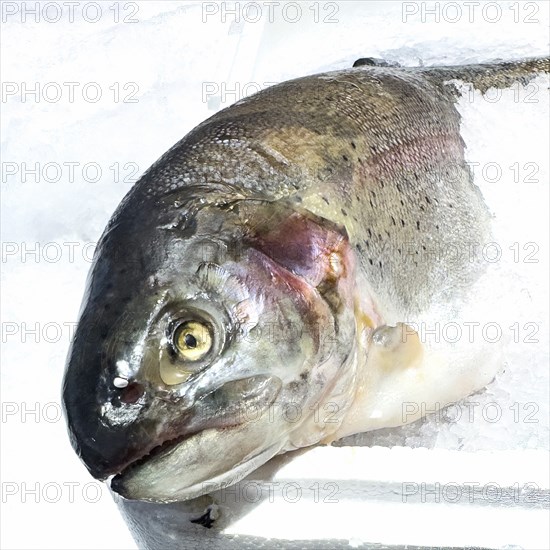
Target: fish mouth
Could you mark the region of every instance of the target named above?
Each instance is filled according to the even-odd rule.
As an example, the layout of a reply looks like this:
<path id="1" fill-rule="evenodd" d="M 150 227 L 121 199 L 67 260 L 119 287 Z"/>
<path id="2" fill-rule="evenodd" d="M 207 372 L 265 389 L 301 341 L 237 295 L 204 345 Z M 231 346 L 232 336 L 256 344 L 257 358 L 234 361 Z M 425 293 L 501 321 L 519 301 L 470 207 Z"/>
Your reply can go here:
<path id="1" fill-rule="evenodd" d="M 119 467 L 109 479 L 111 490 L 127 499 L 160 502 L 169 502 L 185 500 L 213 491 L 221 485 L 234 483 L 280 451 L 286 441 L 277 430 L 278 424 L 269 421 L 268 407 L 274 402 L 281 389 L 281 380 L 275 377 L 267 377 L 262 375 L 234 381 L 222 386 L 215 402 L 219 403 L 222 396 L 228 394 L 232 401 L 235 394 L 241 396 L 232 409 L 224 405 L 221 410 L 204 408 L 199 412 L 204 413 L 216 411 L 216 414 L 197 414 L 184 424 L 152 442 L 139 455 L 135 454 L 131 459 Z M 246 405 L 254 404 L 258 406 L 259 416 L 253 420 L 245 416 L 246 409 L 241 408 Z"/>
<path id="2" fill-rule="evenodd" d="M 252 472 L 281 451 L 286 442 L 280 441 L 254 446 L 241 458 L 241 452 L 228 453 L 234 457 L 220 469 L 215 462 L 199 470 L 199 475 L 186 476 L 180 471 L 165 466 L 171 462 L 171 455 L 183 450 L 187 443 L 198 441 L 199 447 L 205 434 L 215 433 L 217 437 L 235 438 L 234 432 L 242 427 L 237 425 L 232 428 L 210 429 L 191 435 L 183 436 L 169 440 L 155 447 L 146 455 L 136 460 L 110 479 L 110 488 L 119 496 L 127 500 L 136 500 L 159 503 L 166 503 L 186 501 L 234 484 Z M 223 444 L 215 447 L 217 451 L 224 447 Z M 207 454 L 213 450 L 207 445 Z M 160 485 L 167 484 L 167 487 L 157 487 Z"/>
<path id="3" fill-rule="evenodd" d="M 118 493 L 117 487 L 123 479 L 125 475 L 134 470 L 139 468 L 155 458 L 163 456 L 169 453 L 179 446 L 182 443 L 194 436 L 195 434 L 186 434 L 167 439 L 155 446 L 138 458 L 133 460 L 127 464 L 118 472 L 110 476 L 110 483 L 111 489 Z"/>
<path id="4" fill-rule="evenodd" d="M 133 459 L 120 468 L 109 477 L 111 490 L 124 495 L 116 489 L 122 487 L 125 479 L 148 464 L 152 461 L 165 458 L 187 441 L 200 434 L 201 430 L 196 430 L 191 432 L 187 431 L 183 434 L 168 438 L 151 447 L 141 455 Z M 237 428 L 242 424 L 238 423 L 230 425 L 225 425 L 223 429 Z"/>

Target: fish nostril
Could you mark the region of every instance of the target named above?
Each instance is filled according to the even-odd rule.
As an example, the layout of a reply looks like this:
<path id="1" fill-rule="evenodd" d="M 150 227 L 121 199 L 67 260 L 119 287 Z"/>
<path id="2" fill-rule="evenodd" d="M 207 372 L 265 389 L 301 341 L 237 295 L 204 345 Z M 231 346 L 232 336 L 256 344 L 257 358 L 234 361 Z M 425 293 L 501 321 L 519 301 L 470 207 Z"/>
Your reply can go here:
<path id="1" fill-rule="evenodd" d="M 145 390 L 144 385 L 134 382 L 125 387 L 121 392 L 120 399 L 123 403 L 130 404 L 137 402 L 140 397 L 144 394 Z"/>

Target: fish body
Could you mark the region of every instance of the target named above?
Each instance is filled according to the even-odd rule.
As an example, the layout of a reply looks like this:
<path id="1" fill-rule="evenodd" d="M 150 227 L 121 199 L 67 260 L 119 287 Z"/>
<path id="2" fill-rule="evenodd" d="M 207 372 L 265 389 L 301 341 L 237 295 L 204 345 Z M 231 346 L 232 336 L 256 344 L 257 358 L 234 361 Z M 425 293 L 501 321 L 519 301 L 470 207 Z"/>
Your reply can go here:
<path id="1" fill-rule="evenodd" d="M 92 475 L 103 480 L 113 475 L 110 487 L 128 499 L 164 502 L 188 500 L 236 482 L 278 454 L 376 428 L 401 425 L 478 390 L 491 381 L 500 364 L 482 345 L 452 346 L 424 339 L 419 328 L 423 324 L 471 319 L 476 310 L 469 297 L 485 273 L 484 263 L 468 255 L 469 246 L 491 241 L 490 214 L 466 164 L 454 80 L 464 80 L 485 91 L 489 86 L 505 87 L 548 70 L 548 59 L 441 69 L 366 66 L 305 77 L 277 85 L 234 104 L 199 125 L 159 159 L 123 199 L 98 244 L 64 380 L 63 399 L 72 444 Z M 404 418 L 403 402 L 417 405 Z"/>

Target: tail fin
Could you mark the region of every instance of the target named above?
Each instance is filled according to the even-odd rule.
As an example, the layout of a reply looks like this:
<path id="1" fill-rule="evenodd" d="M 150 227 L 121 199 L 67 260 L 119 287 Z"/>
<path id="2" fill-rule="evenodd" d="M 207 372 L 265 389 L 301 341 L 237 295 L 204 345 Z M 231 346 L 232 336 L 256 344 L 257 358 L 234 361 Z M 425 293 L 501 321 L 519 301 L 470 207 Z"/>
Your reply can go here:
<path id="1" fill-rule="evenodd" d="M 517 61 L 496 62 L 483 64 L 456 66 L 426 67 L 416 69 L 437 85 L 444 86 L 452 80 L 458 80 L 472 84 L 477 89 L 484 93 L 490 88 L 508 88 L 518 82 L 524 86 L 540 74 L 550 72 L 550 58 L 534 58 Z"/>

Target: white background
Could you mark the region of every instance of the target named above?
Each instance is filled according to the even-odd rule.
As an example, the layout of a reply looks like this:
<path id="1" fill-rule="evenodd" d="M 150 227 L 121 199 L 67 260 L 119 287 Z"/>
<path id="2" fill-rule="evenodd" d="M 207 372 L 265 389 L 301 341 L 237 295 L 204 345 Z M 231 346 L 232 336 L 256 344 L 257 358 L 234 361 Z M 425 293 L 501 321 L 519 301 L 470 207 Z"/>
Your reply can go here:
<path id="1" fill-rule="evenodd" d="M 548 2 L 469 3 L 440 3 L 434 15 L 434 3 L 364 2 L 301 2 L 298 21 L 296 8 L 277 3 L 270 9 L 260 2 L 261 18 L 255 8 L 242 3 L 237 15 L 223 12 L 232 5 L 194 2 L 108 2 L 98 2 L 102 12 L 83 2 L 72 12 L 59 1 L 34 16 L 34 2 L 2 2 L 1 72 L 2 84 L 2 393 L 2 548 L 135 548 L 133 542 L 106 489 L 91 479 L 71 449 L 60 413 L 60 386 L 67 351 L 94 245 L 112 212 L 140 173 L 199 122 L 248 93 L 272 83 L 325 70 L 350 67 L 359 56 L 381 57 L 407 65 L 454 64 L 548 54 Z M 546 283 L 548 274 L 548 101 L 543 92 L 535 106 L 506 97 L 490 104 L 482 99 L 461 103 L 469 160 L 500 163 L 505 172 L 502 181 L 492 183 L 477 179 L 496 217 L 497 231 L 504 244 L 536 242 L 538 264 L 515 263 L 508 252 L 503 265 L 502 294 L 514 296 L 504 318 L 537 324 L 539 343 L 509 345 L 505 373 L 476 400 L 482 404 L 498 402 L 505 416 L 500 423 L 490 423 L 482 416 L 437 428 L 429 423 L 408 433 L 408 444 L 470 451 L 526 448 L 539 451 L 548 447 L 548 296 Z M 516 162 L 538 164 L 538 183 L 514 182 L 507 167 Z M 515 422 L 510 407 L 535 402 L 537 423 Z M 378 444 L 395 444 L 391 434 L 379 437 Z M 22 91 L 38 87 L 39 97 Z M 38 163 L 39 175 L 28 173 Z M 74 178 L 67 163 L 74 163 Z M 68 95 L 73 82 L 74 98 Z"/>

